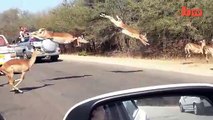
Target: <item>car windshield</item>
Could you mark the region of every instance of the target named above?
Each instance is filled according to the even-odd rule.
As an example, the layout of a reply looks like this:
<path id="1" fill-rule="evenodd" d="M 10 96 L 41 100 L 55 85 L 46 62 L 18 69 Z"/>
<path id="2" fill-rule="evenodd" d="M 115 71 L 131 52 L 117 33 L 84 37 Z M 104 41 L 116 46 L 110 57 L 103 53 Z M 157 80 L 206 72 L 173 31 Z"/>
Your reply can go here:
<path id="1" fill-rule="evenodd" d="M 1 35 L 0 37 L 0 46 L 6 46 L 6 44 L 5 40 Z"/>
<path id="2" fill-rule="evenodd" d="M 0 98 L 0 114 L 8 120 L 26 120 L 30 119 L 35 120 L 59 120 L 63 118 L 68 109 L 77 103 L 92 97 L 114 91 L 160 85 L 194 83 L 213 83 L 213 0 L 2 0 L 0 10 L 0 67 Z M 135 106 L 131 105 L 127 111 L 133 120 L 136 116 L 137 112 L 139 112 Z M 129 102 L 119 103 L 124 105 L 124 107 L 133 104 Z"/>

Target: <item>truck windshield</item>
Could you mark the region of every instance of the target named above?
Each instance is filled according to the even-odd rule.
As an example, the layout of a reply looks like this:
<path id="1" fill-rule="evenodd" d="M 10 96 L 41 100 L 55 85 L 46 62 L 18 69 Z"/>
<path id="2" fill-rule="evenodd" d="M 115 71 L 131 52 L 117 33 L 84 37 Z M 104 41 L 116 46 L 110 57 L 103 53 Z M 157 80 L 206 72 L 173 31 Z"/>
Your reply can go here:
<path id="1" fill-rule="evenodd" d="M 0 37 L 0 46 L 6 46 L 6 43 L 3 37 L 1 35 Z"/>
<path id="2" fill-rule="evenodd" d="M 30 38 L 30 42 L 38 42 L 43 41 L 43 40 L 36 38 Z"/>

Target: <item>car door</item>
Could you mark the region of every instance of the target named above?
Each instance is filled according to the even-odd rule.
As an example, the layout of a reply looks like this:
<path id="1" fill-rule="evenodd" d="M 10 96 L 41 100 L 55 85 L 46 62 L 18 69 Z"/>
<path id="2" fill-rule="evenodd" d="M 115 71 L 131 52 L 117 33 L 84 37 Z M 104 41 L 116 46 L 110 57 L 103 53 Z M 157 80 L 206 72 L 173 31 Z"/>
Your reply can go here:
<path id="1" fill-rule="evenodd" d="M 23 54 L 23 50 L 26 50 L 29 45 L 30 45 L 29 40 L 30 39 L 26 39 L 25 41 L 18 43 L 17 42 L 17 47 L 15 47 L 15 49 L 18 55 L 22 55 Z"/>
<path id="2" fill-rule="evenodd" d="M 199 103 L 200 99 L 199 101 L 200 98 L 191 96 L 185 96 L 186 106 L 188 110 L 193 110 L 194 106 L 194 103 Z"/>
<path id="3" fill-rule="evenodd" d="M 189 101 L 188 96 L 181 96 L 180 100 L 181 106 L 182 104 L 183 109 L 188 110 L 190 109 L 190 105 L 189 107 L 190 103 L 189 104 L 190 100 Z"/>

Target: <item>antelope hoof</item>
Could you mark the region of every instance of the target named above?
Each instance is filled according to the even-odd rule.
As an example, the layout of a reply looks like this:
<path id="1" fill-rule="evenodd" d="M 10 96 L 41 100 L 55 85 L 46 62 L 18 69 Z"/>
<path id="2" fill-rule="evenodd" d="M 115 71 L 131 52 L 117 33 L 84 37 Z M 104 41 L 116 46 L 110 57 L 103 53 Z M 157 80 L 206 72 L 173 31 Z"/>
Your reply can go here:
<path id="1" fill-rule="evenodd" d="M 24 92 L 20 90 L 16 90 L 14 91 L 17 95 L 19 93 L 23 94 Z"/>
<path id="2" fill-rule="evenodd" d="M 17 82 L 21 80 L 22 79 L 16 79 L 15 82 Z"/>
<path id="3" fill-rule="evenodd" d="M 19 89 L 19 93 L 23 94 L 24 92 L 20 90 Z"/>
<path id="4" fill-rule="evenodd" d="M 0 75 L 4 75 L 4 73 L 2 72 L 0 72 Z"/>

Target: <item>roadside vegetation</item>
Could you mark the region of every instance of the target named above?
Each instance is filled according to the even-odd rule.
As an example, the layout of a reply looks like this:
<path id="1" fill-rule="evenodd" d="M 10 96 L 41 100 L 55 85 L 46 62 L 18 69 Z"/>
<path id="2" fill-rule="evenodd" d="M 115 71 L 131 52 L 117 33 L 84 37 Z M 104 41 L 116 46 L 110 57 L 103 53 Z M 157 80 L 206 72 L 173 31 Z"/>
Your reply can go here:
<path id="1" fill-rule="evenodd" d="M 108 55 L 110 56 L 119 54 L 120 55 L 150 57 L 161 57 L 165 58 L 178 57 L 184 57 L 184 47 L 186 43 L 191 42 L 198 43 L 199 40 L 206 39 L 207 44 L 211 44 L 211 40 L 213 37 L 213 0 L 133 0 L 73 0 L 75 1 L 64 0 L 60 5 L 52 9 L 38 13 L 32 13 L 25 11 L 21 11 L 17 9 L 10 9 L 1 13 L 0 16 L 0 34 L 4 34 L 8 38 L 10 42 L 15 41 L 18 35 L 19 26 L 27 26 L 31 31 L 36 30 L 42 27 L 59 32 L 68 32 L 77 35 L 83 34 L 86 39 L 90 41 L 90 45 L 84 45 L 80 48 L 75 48 L 73 43 L 65 45 L 60 45 L 61 49 L 63 53 L 75 53 L 77 52 L 84 55 L 91 54 Z M 134 28 L 136 28 L 140 31 L 146 33 L 149 40 L 150 46 L 143 46 L 140 41 L 129 37 L 121 33 L 119 29 L 114 26 L 110 21 L 99 16 L 101 12 L 105 13 L 112 16 L 118 15 L 125 23 Z M 203 17 L 185 17 L 181 16 L 181 7 L 186 5 L 188 9 L 199 8 L 203 10 Z"/>

